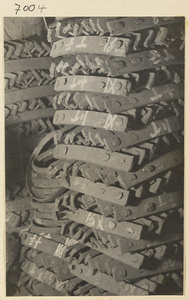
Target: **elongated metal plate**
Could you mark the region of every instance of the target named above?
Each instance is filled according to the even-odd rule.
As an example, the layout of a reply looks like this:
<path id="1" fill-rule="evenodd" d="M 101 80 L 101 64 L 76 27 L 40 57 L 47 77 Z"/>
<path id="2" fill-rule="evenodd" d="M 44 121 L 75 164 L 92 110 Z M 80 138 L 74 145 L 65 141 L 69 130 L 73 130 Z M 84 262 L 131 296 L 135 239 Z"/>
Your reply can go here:
<path id="1" fill-rule="evenodd" d="M 26 185 L 28 189 L 30 194 L 32 197 L 40 202 L 51 202 L 54 200 L 64 192 L 65 190 L 64 188 L 60 188 L 57 193 L 50 197 L 48 196 L 44 198 L 41 198 L 41 195 L 36 197 L 33 192 L 31 187 L 33 185 L 31 181 L 30 174 L 31 170 L 31 166 L 33 162 L 39 154 L 46 143 L 49 142 L 49 143 L 53 142 L 54 137 L 57 132 L 58 131 L 55 131 L 48 133 L 39 143 L 37 147 L 34 150 L 30 158 L 28 165 L 26 177 Z M 65 129 L 66 128 L 63 128 L 63 132 Z M 46 169 L 48 168 L 43 168 Z M 62 131 L 61 129 L 60 131 Z"/>
<path id="2" fill-rule="evenodd" d="M 58 292 L 60 291 L 54 289 L 51 287 L 46 285 L 41 282 L 35 281 L 32 286 L 34 290 L 37 295 L 50 296 L 66 296 L 66 293 L 62 292 Z"/>
<path id="3" fill-rule="evenodd" d="M 120 175 L 124 183 L 127 188 L 128 189 L 135 185 L 136 185 L 150 178 L 152 178 L 162 172 L 175 167 L 183 164 L 183 150 L 184 149 L 181 148 L 174 150 L 165 154 L 159 158 L 154 160 L 151 162 L 147 164 L 141 169 L 136 172 L 132 172 L 125 174 L 120 172 Z"/>
<path id="4" fill-rule="evenodd" d="M 111 259 L 105 255 L 104 254 L 100 254 L 95 256 L 91 256 L 90 253 L 86 256 L 85 260 L 85 264 L 86 262 L 90 268 L 96 269 L 103 273 L 112 274 L 116 282 L 117 281 L 118 282 L 132 278 L 136 276 L 137 276 L 138 272 L 139 271 L 131 267 L 127 266 L 122 263 L 119 262 Z"/>
<path id="5" fill-rule="evenodd" d="M 89 241 L 87 241 L 86 243 L 85 241 L 85 246 L 88 246 L 95 250 L 97 250 L 102 253 L 118 261 L 120 261 L 125 264 L 137 269 L 141 268 L 142 265 L 144 261 L 144 255 L 143 255 L 139 253 L 123 253 L 122 255 L 118 255 L 115 250 L 116 249 L 106 248 L 99 244 L 98 245 L 94 244 Z M 34 233 L 41 236 L 50 238 L 55 241 L 54 236 L 55 235 L 59 235 L 61 230 L 59 229 L 61 228 L 41 228 L 40 226 L 32 225 L 30 229 L 30 232 Z M 78 239 L 78 243 L 79 242 L 83 243 L 82 239 Z M 72 239 L 70 234 L 70 236 L 70 241 L 74 240 L 72 236 Z M 61 234 L 60 237 L 61 239 Z"/>
<path id="6" fill-rule="evenodd" d="M 40 281 L 48 285 L 53 285 L 53 284 L 56 280 L 56 275 L 51 272 L 42 268 L 38 268 L 36 264 L 28 260 L 25 260 L 22 264 L 21 269 L 31 276 Z"/>
<path id="7" fill-rule="evenodd" d="M 12 126 L 18 124 L 18 123 L 27 122 L 34 119 L 43 118 L 52 118 L 54 116 L 55 110 L 52 108 L 47 108 L 45 109 L 37 109 L 33 111 L 27 111 L 23 113 L 18 114 L 11 117 L 6 121 L 6 126 Z"/>
<path id="8" fill-rule="evenodd" d="M 98 214 L 86 211 L 81 209 L 77 209 L 76 213 L 72 212 L 65 212 L 66 216 L 67 217 L 71 220 L 75 221 L 93 228 L 121 236 L 132 239 L 137 240 L 139 240 L 144 229 L 142 225 L 131 222 L 114 222 L 112 218 L 108 218 Z"/>
<path id="9" fill-rule="evenodd" d="M 71 125 L 78 125 L 94 127 L 99 128 L 103 128 L 107 130 L 113 130 L 123 132 L 127 129 L 128 120 L 128 116 L 115 115 L 99 112 L 95 112 L 80 110 L 59 110 L 55 112 L 55 113 L 53 121 L 53 124 L 58 125 L 70 124 Z"/>
<path id="10" fill-rule="evenodd" d="M 147 295 L 150 293 L 149 292 L 133 285 L 125 282 L 124 281 L 120 282 L 116 282 L 113 277 L 110 276 L 106 274 L 102 273 L 98 271 L 94 274 L 92 269 L 83 264 L 77 264 L 76 262 L 72 262 L 71 267 L 70 265 L 70 270 L 72 274 L 79 277 L 86 281 L 99 287 L 109 291 L 117 295 L 128 295 L 126 296 L 133 295 Z"/>
<path id="11" fill-rule="evenodd" d="M 32 199 L 31 204 L 32 208 L 33 208 L 41 212 L 48 213 L 53 213 L 51 212 L 55 211 L 55 205 L 54 201 L 53 203 L 41 203 Z"/>
<path id="12" fill-rule="evenodd" d="M 79 177 L 70 176 L 70 185 L 63 179 L 58 178 L 56 179 L 50 179 L 32 178 L 31 180 L 35 187 L 48 188 L 57 188 L 64 187 L 72 190 L 75 191 L 86 194 L 93 197 L 99 198 L 106 201 L 123 206 L 127 206 L 126 205 L 128 201 L 130 192 L 116 187 L 110 186 L 106 186 L 105 184 L 98 182 L 95 183 L 89 180 L 82 177 L 77 176 Z M 33 201 L 31 205 L 39 210 L 43 210 L 43 204 L 37 203 L 37 201 L 35 205 Z M 49 211 L 53 209 L 52 208 L 50 209 L 49 207 Z M 44 209 L 46 209 L 45 206 Z M 40 207 L 41 204 L 41 209 Z"/>
<path id="13" fill-rule="evenodd" d="M 22 264 L 21 268 L 24 271 L 32 277 L 43 283 L 48 285 L 57 290 L 64 293 L 67 285 L 69 284 L 69 281 L 67 280 L 63 282 L 59 281 L 54 273 L 43 268 L 38 268 L 36 264 L 28 260 L 25 260 Z"/>
<path id="14" fill-rule="evenodd" d="M 130 272 L 129 276 L 135 276 L 136 274 L 136 270 L 133 269 L 141 269 L 143 264 L 145 260 L 145 256 L 139 253 L 125 253 L 121 255 L 118 255 L 115 250 L 115 249 L 99 247 L 99 243 L 96 249 L 97 250 L 102 253 L 106 255 L 106 256 L 107 257 L 103 256 L 105 261 L 108 259 L 112 258 L 117 261 L 122 263 L 125 264 L 125 268 L 127 269 L 128 273 Z M 127 266 L 133 267 L 129 269 Z M 91 244 L 93 245 L 92 242 Z M 95 250 L 95 247 L 94 248 Z"/>
<path id="15" fill-rule="evenodd" d="M 73 245 L 77 244 L 77 241 L 73 239 L 67 238 L 63 236 L 61 236 L 62 238 L 62 243 L 58 243 L 54 241 L 39 235 L 28 232 L 22 232 L 21 235 L 21 240 L 23 245 L 42 251 L 53 256 L 57 257 L 61 259 L 65 259 L 65 254 L 68 250 L 72 249 Z"/>
<path id="16" fill-rule="evenodd" d="M 128 51 L 128 45 L 129 47 L 130 40 L 125 38 L 109 37 L 101 36 L 80 36 L 78 37 L 73 37 L 63 38 L 55 42 L 54 43 L 51 50 L 50 55 L 51 56 L 55 58 L 56 57 L 70 54 L 81 53 L 93 53 L 104 54 L 118 56 L 126 56 Z"/>
<path id="17" fill-rule="evenodd" d="M 56 214 L 55 210 L 50 213 L 42 212 L 35 210 L 34 213 L 34 220 L 39 218 L 42 219 L 49 220 L 50 222 L 55 220 L 56 221 L 58 219 Z"/>
<path id="18" fill-rule="evenodd" d="M 49 70 L 50 66 L 52 62 L 52 58 L 48 57 L 42 57 L 38 58 L 25 58 L 13 60 L 5 61 L 5 72 L 9 72 L 22 71 L 40 69 L 45 69 Z"/>
<path id="19" fill-rule="evenodd" d="M 108 136 L 103 138 L 104 141 L 106 146 L 109 151 L 117 151 L 122 149 L 128 147 L 135 145 L 166 134 L 177 131 L 182 130 L 183 126 L 179 120 L 177 116 L 173 116 L 164 119 L 155 121 L 145 126 L 140 129 L 135 130 L 127 131 L 127 133 L 115 133 L 115 138 L 109 138 Z"/>
<path id="20" fill-rule="evenodd" d="M 67 181 L 63 179 L 59 178 L 44 179 L 38 178 L 38 175 L 37 178 L 31 178 L 31 180 L 34 186 L 38 188 L 45 189 L 53 189 L 55 188 L 60 189 L 62 187 L 68 188 L 70 187 Z"/>
<path id="21" fill-rule="evenodd" d="M 119 254 L 135 251 L 139 251 L 147 248 L 159 246 L 165 244 L 182 240 L 183 236 L 181 232 L 176 232 L 167 233 L 167 232 L 162 235 L 158 236 L 157 236 L 153 239 L 141 239 L 137 241 L 131 241 L 131 239 L 126 239 L 124 238 L 120 239 L 119 243 L 117 245 L 119 244 L 120 248 L 121 249 L 117 248 L 114 248 L 115 252 L 117 250 Z M 109 240 L 110 240 L 112 235 L 109 235 Z"/>
<path id="22" fill-rule="evenodd" d="M 59 227 L 57 226 L 61 227 L 62 223 L 61 220 L 54 220 L 44 219 L 38 218 L 34 216 L 34 220 L 35 224 L 40 225 L 38 226 L 49 227 Z"/>
<path id="23" fill-rule="evenodd" d="M 145 29 L 153 27 L 160 26 L 175 22 L 178 22 L 182 20 L 182 18 L 164 17 L 130 17 L 111 20 L 107 18 L 108 19 L 102 18 L 97 18 L 92 17 L 93 18 L 90 18 L 91 22 L 95 24 L 95 25 L 99 24 L 97 28 L 99 28 L 98 30 L 101 32 L 105 33 L 109 32 L 114 35 L 117 36 L 130 33 L 133 31 L 136 31 Z"/>
<path id="24" fill-rule="evenodd" d="M 117 95 L 126 96 L 128 87 L 130 91 L 130 83 L 128 80 L 113 78 L 108 77 L 92 76 L 82 76 L 84 75 L 79 76 L 75 75 L 77 76 L 66 76 L 58 77 L 56 80 L 55 84 L 54 89 L 56 92 L 65 91 L 85 91 L 94 92 L 98 91 L 100 93 Z"/>
<path id="25" fill-rule="evenodd" d="M 124 189 L 116 188 L 118 187 L 106 186 L 106 185 L 99 182 L 95 183 L 87 179 L 77 176 L 79 177 L 70 176 L 70 189 L 72 189 L 78 192 L 83 193 L 89 195 L 93 197 L 99 198 L 103 200 L 109 201 L 109 202 L 121 205 L 126 206 L 129 198 L 129 191 L 125 191 Z"/>
<path id="26" fill-rule="evenodd" d="M 114 217 L 116 221 L 123 220 L 131 220 L 134 218 L 138 218 L 143 216 L 147 216 L 152 214 L 166 211 L 172 209 L 177 208 L 183 205 L 183 193 L 181 190 L 173 192 L 163 194 L 153 197 L 147 198 L 142 200 L 138 205 L 132 206 L 132 202 L 128 205 L 127 203 L 128 197 L 125 202 L 125 194 L 129 195 L 129 192 L 115 187 L 107 187 L 103 184 L 99 183 L 94 183 L 89 180 L 85 179 L 81 177 L 70 177 L 70 186 L 69 188 L 75 191 L 89 195 L 93 197 L 97 197 L 103 200 L 116 204 L 116 206 L 113 206 L 114 212 L 115 213 Z M 122 207 L 126 205 L 126 208 Z M 76 183 L 76 189 L 75 185 Z M 103 204 L 106 205 L 106 203 Z"/>
<path id="27" fill-rule="evenodd" d="M 92 17 L 90 18 L 86 18 L 78 20 L 74 19 L 68 21 L 62 20 L 57 23 L 56 30 L 56 36 L 60 38 L 62 36 L 69 34 L 73 36 L 83 35 L 92 35 L 97 34 L 103 35 L 108 33 L 112 36 L 128 35 L 129 33 L 146 29 L 150 28 L 154 29 L 158 26 L 162 26 L 177 22 L 182 22 L 184 19 L 177 17 L 137 17 L 117 18 L 107 17 L 108 18 L 100 17 Z"/>
<path id="28" fill-rule="evenodd" d="M 136 270 L 136 269 L 130 267 L 130 270 L 129 268 L 125 270 L 128 270 L 128 274 L 125 276 L 125 280 L 138 279 L 142 277 L 146 277 L 153 276 L 160 273 L 165 273 L 170 272 L 176 270 L 181 270 L 183 264 L 181 260 L 176 260 L 172 259 L 168 258 L 170 259 L 165 259 L 155 268 L 151 270 L 145 269 Z M 106 260 L 105 256 L 102 255 L 102 262 L 104 257 L 104 261 Z M 94 257 L 94 260 L 96 260 L 97 257 Z M 92 257 L 91 261 L 93 259 Z M 99 259 L 100 257 L 99 255 Z M 73 265 L 73 262 L 72 263 Z"/>
<path id="29" fill-rule="evenodd" d="M 31 197 L 28 197 L 20 198 L 19 197 L 17 198 L 13 201 L 7 201 L 6 206 L 6 213 L 12 212 L 15 211 L 29 210 L 33 209 L 33 208 L 31 204 Z"/>
<path id="30" fill-rule="evenodd" d="M 91 284 L 88 284 L 87 282 L 87 284 L 81 287 L 80 287 L 75 291 L 74 292 L 74 296 L 78 296 L 85 295 L 88 293 L 89 293 L 90 290 L 94 288 L 95 287 Z"/>
<path id="31" fill-rule="evenodd" d="M 75 66 L 75 75 L 80 73 L 82 68 L 83 72 L 89 75 L 91 74 L 107 75 L 111 77 L 124 76 L 129 73 L 138 72 L 143 70 L 147 70 L 154 69 L 158 64 L 158 67 L 174 65 L 183 64 L 183 60 L 182 53 L 174 48 L 170 48 L 168 53 L 166 49 L 159 49 L 158 52 L 154 52 L 154 50 L 152 50 L 137 52 L 127 55 L 127 57 L 115 57 L 102 54 L 82 54 L 65 56 L 55 65 L 51 65 L 51 71 L 56 72 L 60 75 L 65 75 L 69 73 L 72 74 L 72 70 Z M 162 63 L 161 58 L 165 56 L 165 60 Z M 156 55 L 154 59 L 149 57 Z M 166 59 L 167 54 L 168 59 Z M 130 50 L 133 52 L 133 49 Z"/>
<path id="32" fill-rule="evenodd" d="M 138 93 L 130 93 L 128 97 L 120 97 L 110 98 L 104 99 L 107 108 L 110 113 L 116 113 L 135 108 L 143 106 L 150 104 L 157 103 L 161 101 L 167 101 L 172 100 L 178 98 L 182 98 L 184 95 L 184 88 L 182 83 L 177 84 L 172 83 L 159 86 L 152 87 L 152 89 L 150 90 L 144 90 Z"/>
<path id="33" fill-rule="evenodd" d="M 136 282 L 135 283 L 136 286 L 143 288 L 146 290 L 147 290 L 152 293 L 155 293 L 158 287 L 158 284 L 157 283 L 152 281 L 148 279 L 143 279 L 141 280 L 140 280 Z"/>
<path id="34" fill-rule="evenodd" d="M 144 217 L 153 214 L 167 211 L 168 210 L 180 207 L 183 205 L 183 193 L 180 189 L 179 191 L 161 194 L 157 196 L 144 199 L 140 201 L 138 205 L 134 206 L 132 206 L 132 202 L 124 208 L 120 206 L 115 206 L 114 208 L 116 213 L 115 220 L 118 221 L 123 219 L 126 220 L 131 220 L 134 218 Z M 118 200 L 116 204 L 120 204 Z"/>
<path id="35" fill-rule="evenodd" d="M 90 107 L 94 107 L 99 110 L 102 111 L 106 110 L 111 113 L 117 113 L 131 109 L 140 107 L 151 104 L 157 103 L 161 101 L 166 101 L 173 100 L 177 98 L 184 98 L 184 87 L 182 82 L 177 84 L 173 83 L 168 84 L 163 84 L 160 86 L 155 86 L 150 89 L 145 89 L 139 92 L 135 93 L 131 93 L 127 96 L 119 96 L 108 94 L 104 95 L 104 94 L 88 92 L 74 92 L 76 93 L 70 91 L 70 98 L 79 105 L 82 102 L 79 100 L 85 101 Z M 63 106 L 67 107 L 65 100 L 69 92 L 61 92 L 62 98 L 61 104 L 57 102 L 57 107 L 62 104 Z"/>
<path id="36" fill-rule="evenodd" d="M 52 236 L 55 235 L 60 235 L 61 229 L 60 227 L 44 227 L 38 226 L 35 224 L 33 222 L 30 228 L 30 232 L 38 235 L 46 237 L 46 236 L 52 239 Z"/>
<path id="37" fill-rule="evenodd" d="M 42 85 L 44 86 L 31 87 L 31 88 L 15 90 L 15 91 L 6 92 L 5 95 L 5 105 L 7 105 L 19 102 L 26 100 L 48 96 L 52 96 L 56 94 L 56 93 L 54 90 L 54 85 Z"/>
<path id="38" fill-rule="evenodd" d="M 49 196 L 47 195 L 52 195 L 58 192 L 59 191 L 58 187 L 57 189 L 52 189 L 54 188 L 50 189 L 50 188 L 48 189 L 49 188 L 44 189 L 33 187 L 32 188 L 32 189 L 35 195 L 42 198 Z"/>
<path id="39" fill-rule="evenodd" d="M 89 244 L 90 247 L 99 251 L 99 252 L 103 253 L 108 256 L 116 260 L 132 267 L 138 269 L 140 269 L 145 259 L 143 255 L 139 253 L 123 253 L 122 255 L 118 255 L 115 250 L 114 248 L 108 248 L 100 247 L 100 244 L 95 244 L 94 248 L 92 247 L 93 245 L 94 244 L 90 243 Z"/>
<path id="40" fill-rule="evenodd" d="M 132 169 L 134 161 L 134 156 L 130 155 L 115 153 L 109 153 L 103 149 L 90 147 L 86 147 L 74 145 L 68 145 L 60 144 L 55 146 L 53 155 L 55 159 L 75 160 L 79 160 L 83 161 L 83 160 L 89 163 L 96 164 L 110 168 L 114 168 L 117 170 L 121 170 L 128 171 Z"/>

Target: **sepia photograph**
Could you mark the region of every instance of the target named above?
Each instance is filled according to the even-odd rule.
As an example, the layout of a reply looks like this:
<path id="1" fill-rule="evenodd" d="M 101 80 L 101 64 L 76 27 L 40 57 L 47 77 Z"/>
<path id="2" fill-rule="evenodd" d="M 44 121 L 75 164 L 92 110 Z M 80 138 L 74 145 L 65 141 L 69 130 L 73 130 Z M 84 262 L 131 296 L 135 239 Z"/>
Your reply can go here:
<path id="1" fill-rule="evenodd" d="M 55 16 L 31 17 L 31 15 L 4 17 L 4 77 L 5 179 L 6 283 L 6 296 L 20 297 L 25 296 L 84 296 L 171 296 L 184 295 L 184 172 L 185 50 L 185 16 L 158 16 L 90 16 L 84 16 L 59 17 Z M 31 11 L 33 6 L 26 8 Z"/>

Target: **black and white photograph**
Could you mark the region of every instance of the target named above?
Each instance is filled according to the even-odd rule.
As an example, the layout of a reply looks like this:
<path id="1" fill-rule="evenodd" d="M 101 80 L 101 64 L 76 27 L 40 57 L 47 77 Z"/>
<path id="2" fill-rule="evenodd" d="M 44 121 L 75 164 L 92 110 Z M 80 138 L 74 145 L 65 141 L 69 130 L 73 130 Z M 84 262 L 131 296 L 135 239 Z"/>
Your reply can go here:
<path id="1" fill-rule="evenodd" d="M 119 16 L 65 16 L 61 16 L 7 16 L 3 18 L 4 42 L 4 107 L 5 139 L 5 185 L 6 287 L 6 297 L 34 296 L 52 297 L 71 296 L 184 296 L 184 151 L 185 41 L 185 16 L 149 16 Z M 31 2 L 28 11 L 34 9 Z"/>

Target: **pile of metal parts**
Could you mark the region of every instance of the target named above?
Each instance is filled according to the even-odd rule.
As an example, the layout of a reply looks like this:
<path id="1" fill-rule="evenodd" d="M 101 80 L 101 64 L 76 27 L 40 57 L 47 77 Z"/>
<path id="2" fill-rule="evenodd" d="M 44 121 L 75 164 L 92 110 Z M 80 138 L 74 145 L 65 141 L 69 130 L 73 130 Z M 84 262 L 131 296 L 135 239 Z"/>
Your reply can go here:
<path id="1" fill-rule="evenodd" d="M 150 295 L 183 294 L 183 125 L 184 103 L 184 18 L 172 17 L 154 18 L 150 17 L 140 18 L 101 18 L 57 18 L 56 23 L 49 27 L 46 40 L 39 40 L 35 37 L 5 43 L 5 109 L 7 138 L 19 140 L 19 149 L 22 149 L 22 176 L 14 179 L 8 187 L 7 216 L 7 231 L 13 240 L 19 235 L 21 249 L 15 267 L 16 251 L 8 269 L 10 286 L 14 286 L 14 295 L 50 296 L 119 295 Z M 19 272 L 19 279 L 16 283 L 12 271 Z"/>

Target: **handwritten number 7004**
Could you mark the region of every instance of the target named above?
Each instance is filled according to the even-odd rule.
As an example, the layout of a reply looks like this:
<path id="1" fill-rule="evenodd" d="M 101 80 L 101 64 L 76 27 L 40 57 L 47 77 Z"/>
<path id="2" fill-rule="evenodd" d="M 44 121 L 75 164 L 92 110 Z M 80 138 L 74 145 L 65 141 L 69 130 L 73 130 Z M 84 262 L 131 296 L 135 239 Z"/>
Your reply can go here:
<path id="1" fill-rule="evenodd" d="M 15 6 L 18 6 L 15 8 L 15 12 L 17 16 L 18 12 L 22 11 L 27 12 L 32 12 L 36 10 L 37 8 L 40 12 L 41 14 L 45 8 L 46 9 L 48 8 L 44 5 L 40 6 L 39 4 L 36 8 L 35 4 L 28 5 L 24 5 L 22 6 L 19 4 L 15 3 Z"/>

